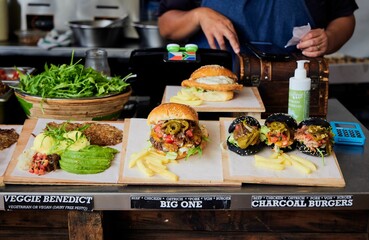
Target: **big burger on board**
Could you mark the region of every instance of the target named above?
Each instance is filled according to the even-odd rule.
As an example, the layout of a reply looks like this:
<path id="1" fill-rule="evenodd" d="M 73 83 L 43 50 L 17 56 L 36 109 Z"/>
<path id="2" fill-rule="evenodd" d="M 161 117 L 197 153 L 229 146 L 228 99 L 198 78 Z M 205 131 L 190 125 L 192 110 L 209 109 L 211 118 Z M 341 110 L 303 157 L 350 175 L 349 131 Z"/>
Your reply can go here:
<path id="1" fill-rule="evenodd" d="M 230 100 L 234 98 L 234 91 L 238 91 L 242 90 L 243 86 L 242 84 L 238 84 L 238 78 L 233 72 L 228 69 L 224 67 L 219 65 L 214 64 L 212 65 L 206 65 L 199 68 L 192 73 L 189 79 L 182 81 L 181 86 L 194 89 L 193 94 L 202 100 L 207 101 L 219 102 L 226 101 Z"/>
<path id="2" fill-rule="evenodd" d="M 194 109 L 187 105 L 176 103 L 163 103 L 152 110 L 148 116 L 147 123 L 151 127 L 150 136 L 150 141 L 154 150 L 170 159 L 178 159 L 187 158 L 192 155 L 197 154 L 202 154 L 202 150 L 206 145 L 208 134 L 207 129 L 203 126 L 199 124 L 198 115 Z"/>

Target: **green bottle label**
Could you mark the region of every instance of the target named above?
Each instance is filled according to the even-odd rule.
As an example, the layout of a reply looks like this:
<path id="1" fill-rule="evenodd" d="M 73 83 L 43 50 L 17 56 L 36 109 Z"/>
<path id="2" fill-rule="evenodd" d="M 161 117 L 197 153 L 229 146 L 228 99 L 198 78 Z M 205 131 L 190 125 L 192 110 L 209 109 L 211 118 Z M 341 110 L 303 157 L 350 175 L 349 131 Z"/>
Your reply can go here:
<path id="1" fill-rule="evenodd" d="M 292 90 L 290 88 L 289 92 L 288 109 L 288 114 L 295 118 L 297 122 L 300 122 L 305 119 L 309 117 L 310 96 L 310 91 Z"/>

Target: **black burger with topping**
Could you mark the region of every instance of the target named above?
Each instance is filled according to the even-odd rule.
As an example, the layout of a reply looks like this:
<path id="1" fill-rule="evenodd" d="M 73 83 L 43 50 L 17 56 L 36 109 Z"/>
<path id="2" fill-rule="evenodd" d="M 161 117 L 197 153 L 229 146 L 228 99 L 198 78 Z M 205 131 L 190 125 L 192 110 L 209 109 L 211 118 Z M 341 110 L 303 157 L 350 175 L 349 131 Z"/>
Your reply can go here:
<path id="1" fill-rule="evenodd" d="M 208 134 L 207 129 L 203 126 L 199 124 L 198 114 L 194 109 L 187 105 L 176 103 L 164 103 L 154 108 L 147 117 L 147 122 L 151 127 L 150 136 L 150 140 L 153 149 L 171 159 L 178 159 L 187 158 L 192 155 L 201 154 L 203 149 L 206 145 Z"/>
<path id="2" fill-rule="evenodd" d="M 250 155 L 254 154 L 258 152 L 262 149 L 263 145 L 260 139 L 260 130 L 261 126 L 257 119 L 251 116 L 242 116 L 237 118 L 233 121 L 229 127 L 228 131 L 230 134 L 227 139 L 227 143 L 228 149 L 242 156 Z"/>
<path id="3" fill-rule="evenodd" d="M 313 117 L 305 120 L 300 123 L 294 137 L 297 142 L 297 149 L 302 152 L 309 155 L 316 156 L 325 157 L 323 156 L 328 156 L 332 153 L 333 149 L 334 141 L 333 139 L 334 135 L 330 123 L 324 119 L 315 117 Z"/>
<path id="4" fill-rule="evenodd" d="M 274 151 L 278 152 L 282 151 L 287 152 L 294 150 L 296 146 L 294 138 L 294 134 L 297 127 L 297 122 L 294 118 L 287 114 L 283 113 L 274 113 L 266 118 L 264 126 L 261 127 L 261 140 L 267 145 L 273 148 Z"/>

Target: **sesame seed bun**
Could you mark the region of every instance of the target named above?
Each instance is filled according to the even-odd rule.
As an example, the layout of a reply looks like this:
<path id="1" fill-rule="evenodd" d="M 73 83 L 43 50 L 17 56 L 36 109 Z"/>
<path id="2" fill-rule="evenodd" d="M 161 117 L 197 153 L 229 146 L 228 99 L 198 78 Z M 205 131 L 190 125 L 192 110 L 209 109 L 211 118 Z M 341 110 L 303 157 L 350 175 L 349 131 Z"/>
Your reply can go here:
<path id="1" fill-rule="evenodd" d="M 238 83 L 238 78 L 233 72 L 228 69 L 224 67 L 219 65 L 214 64 L 212 65 L 206 65 L 199 68 L 192 73 L 189 79 L 184 80 L 181 82 L 181 86 L 190 88 L 193 87 L 197 89 L 201 89 L 206 91 L 199 91 L 194 94 L 199 98 L 205 101 L 216 102 L 220 102 L 227 101 L 233 99 L 234 95 L 233 91 L 239 91 L 243 89 L 243 85 Z"/>
<path id="2" fill-rule="evenodd" d="M 225 76 L 230 78 L 237 82 L 237 77 L 233 72 L 226 68 L 222 66 L 214 64 L 210 65 L 206 65 L 199 68 L 192 73 L 189 79 L 190 80 L 195 80 L 199 78 L 205 77 L 218 76 Z"/>
<path id="3" fill-rule="evenodd" d="M 163 120 L 180 119 L 189 120 L 193 121 L 198 122 L 198 115 L 196 111 L 191 107 L 187 105 L 183 104 L 175 103 L 163 103 L 153 109 L 149 114 L 147 118 L 147 125 L 159 123 L 158 122 Z"/>

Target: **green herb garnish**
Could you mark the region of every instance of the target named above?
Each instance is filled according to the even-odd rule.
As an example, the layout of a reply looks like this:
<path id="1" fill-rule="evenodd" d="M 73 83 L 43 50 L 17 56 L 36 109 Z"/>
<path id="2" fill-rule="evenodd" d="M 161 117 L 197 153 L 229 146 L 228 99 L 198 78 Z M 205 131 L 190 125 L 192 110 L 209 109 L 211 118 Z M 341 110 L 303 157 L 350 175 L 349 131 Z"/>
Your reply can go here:
<path id="1" fill-rule="evenodd" d="M 47 125 L 45 132 L 44 130 L 44 135 L 49 137 L 53 138 L 56 142 L 52 150 L 54 150 L 58 148 L 62 141 L 67 143 L 67 146 L 69 146 L 77 141 L 83 135 L 78 135 L 77 131 L 76 134 L 75 140 L 72 139 L 65 136 L 65 133 L 70 132 L 66 130 L 66 125 L 67 127 L 68 122 L 64 122 L 61 126 L 54 128 L 56 127 L 51 127 Z M 79 132 L 82 132 L 90 126 L 89 124 L 82 125 L 84 126 L 74 129 Z"/>
<path id="2" fill-rule="evenodd" d="M 130 74 L 123 78 L 117 76 L 111 77 L 106 76 L 92 68 L 85 68 L 84 65 L 80 64 L 80 60 L 73 64 L 73 53 L 70 64 L 63 64 L 59 66 L 51 64 L 49 67 L 46 63 L 44 72 L 34 76 L 28 74 L 21 75 L 19 85 L 14 88 L 22 92 L 32 95 L 39 96 L 43 98 L 73 98 L 96 97 L 123 92 L 130 84 L 125 81 L 133 74 Z"/>

